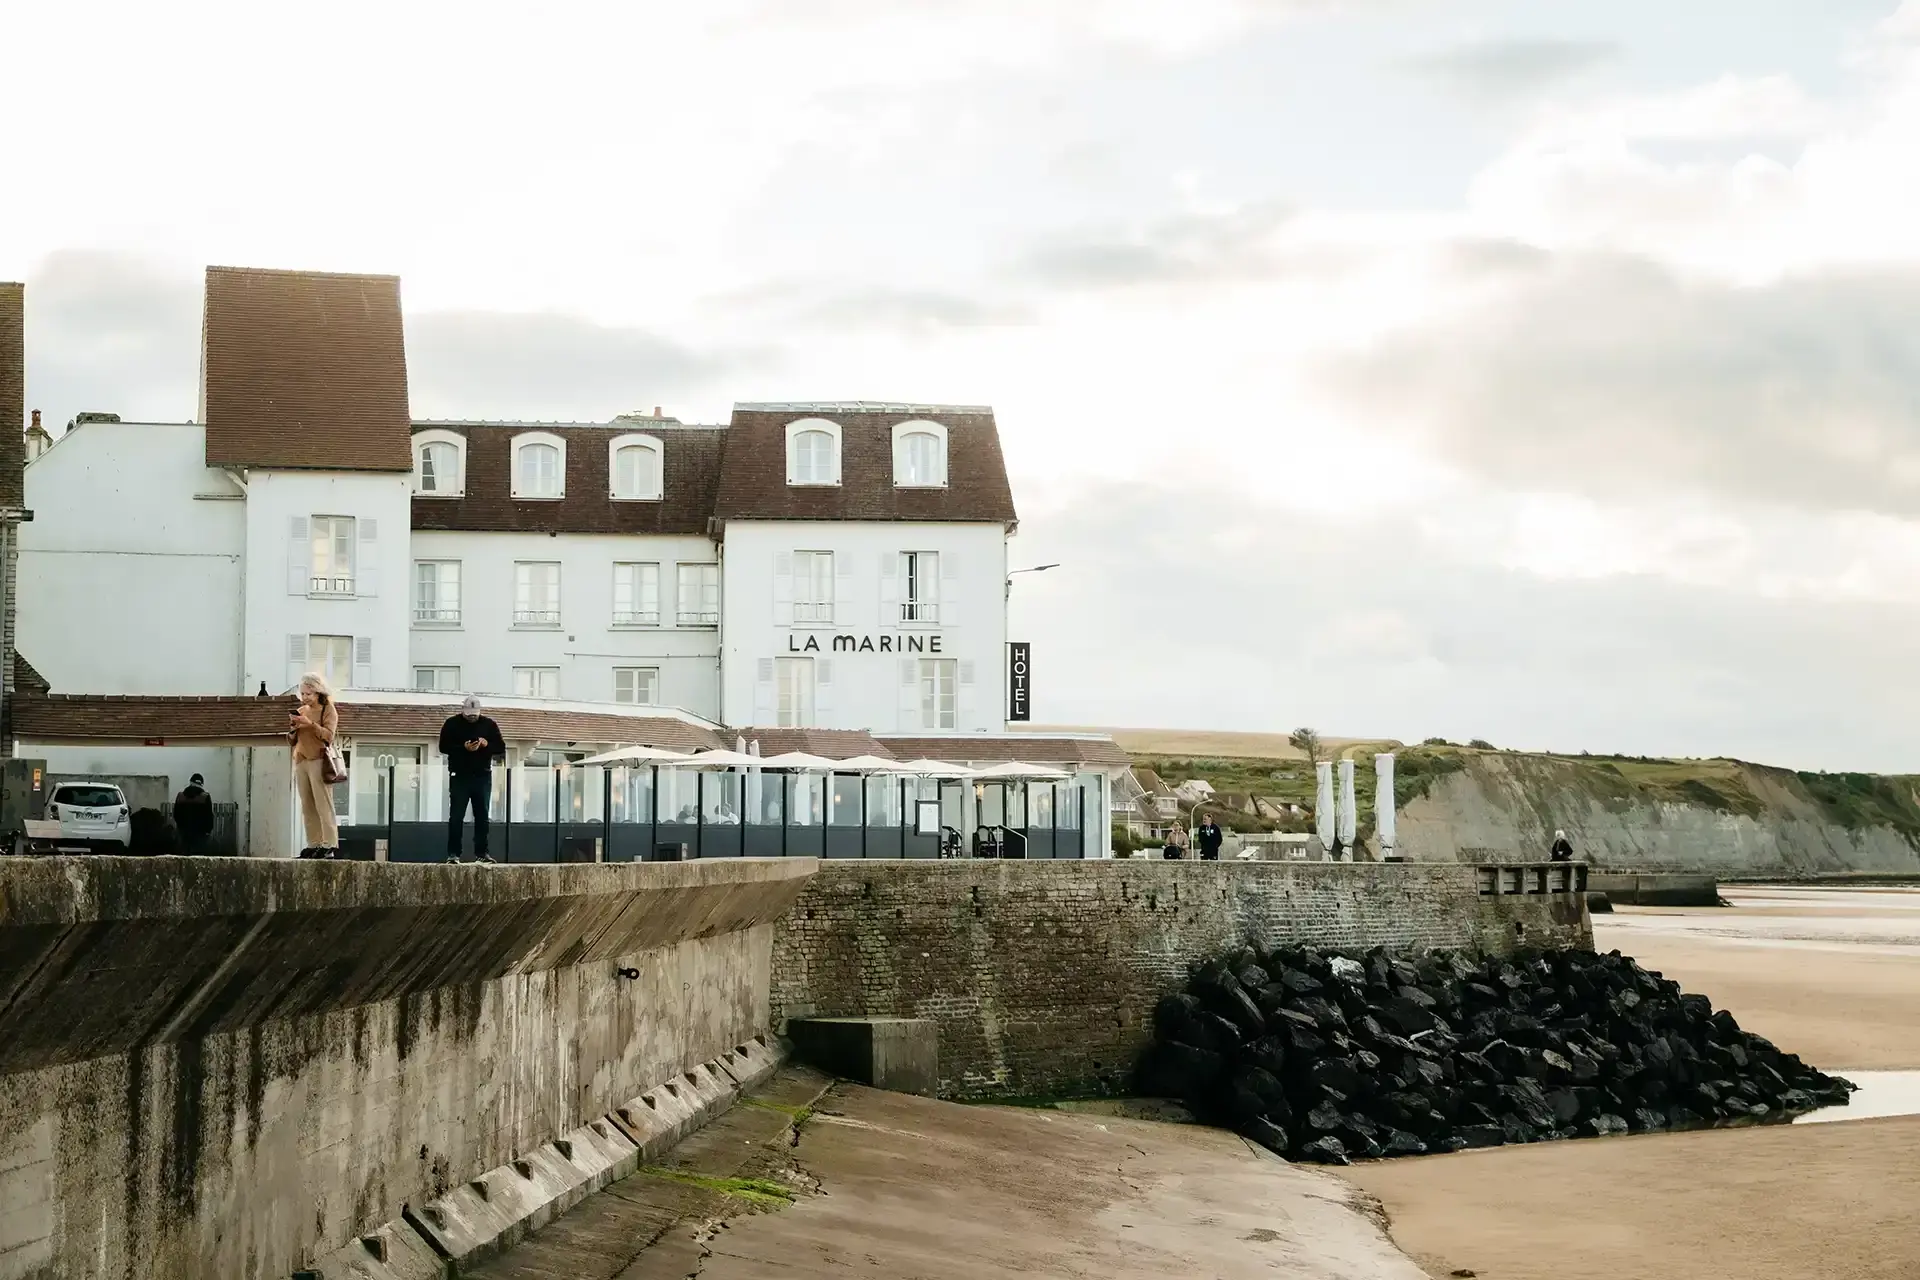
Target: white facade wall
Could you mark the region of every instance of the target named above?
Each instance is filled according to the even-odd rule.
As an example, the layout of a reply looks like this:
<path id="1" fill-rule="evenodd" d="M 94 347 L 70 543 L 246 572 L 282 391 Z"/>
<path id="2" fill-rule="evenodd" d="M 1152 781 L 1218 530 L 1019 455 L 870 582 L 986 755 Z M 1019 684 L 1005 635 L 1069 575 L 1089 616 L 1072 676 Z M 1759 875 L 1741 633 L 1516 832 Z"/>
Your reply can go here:
<path id="1" fill-rule="evenodd" d="M 559 698 L 588 702 L 615 701 L 614 670 L 621 667 L 654 667 L 661 673 L 656 705 L 677 707 L 712 720 L 719 712 L 719 633 L 715 627 L 682 628 L 675 617 L 677 564 L 716 564 L 716 545 L 706 537 L 456 532 L 414 532 L 411 560 L 459 561 L 461 568 L 461 622 L 457 625 L 414 623 L 411 635 L 412 666 L 458 666 L 462 692 L 513 694 L 516 666 L 559 668 Z M 560 627 L 536 628 L 514 626 L 516 563 L 557 562 L 560 566 Z M 623 562 L 659 564 L 661 624 L 657 626 L 614 626 L 614 564 Z"/>
<path id="2" fill-rule="evenodd" d="M 19 527 L 18 648 L 59 693 L 210 695 L 241 691 L 242 579 L 247 534 L 244 495 L 222 472 L 204 466 L 204 430 L 192 424 L 88 423 L 65 436 L 25 469 L 25 497 L 35 519 Z"/>
<path id="3" fill-rule="evenodd" d="M 254 470 L 249 476 L 246 502 L 245 677 L 238 692 L 255 692 L 261 680 L 275 694 L 290 688 L 316 663 L 290 652 L 290 639 L 319 635 L 353 637 L 357 651 L 348 684 L 361 687 L 405 688 L 410 675 L 408 581 L 411 562 L 411 475 Z M 294 521 L 308 522 L 316 515 L 352 517 L 356 521 L 355 594 L 344 598 L 317 597 L 301 588 L 305 549 L 294 537 Z"/>
<path id="4" fill-rule="evenodd" d="M 778 723 L 774 683 L 767 678 L 773 660 L 809 656 L 817 663 L 813 727 L 863 729 L 878 733 L 928 731 L 910 664 L 936 656 L 958 662 L 957 732 L 1004 730 L 1006 532 L 998 523 L 771 521 L 729 521 L 724 532 L 722 587 L 723 723 L 769 727 Z M 831 623 L 786 623 L 791 588 L 778 573 L 788 556 L 801 551 L 832 551 L 834 558 L 834 615 Z M 939 617 L 935 624 L 903 625 L 897 607 L 899 554 L 908 551 L 934 551 L 940 556 Z M 890 562 L 897 567 L 891 585 L 886 570 Z M 921 648 L 911 651 L 908 637 L 918 638 Z"/>

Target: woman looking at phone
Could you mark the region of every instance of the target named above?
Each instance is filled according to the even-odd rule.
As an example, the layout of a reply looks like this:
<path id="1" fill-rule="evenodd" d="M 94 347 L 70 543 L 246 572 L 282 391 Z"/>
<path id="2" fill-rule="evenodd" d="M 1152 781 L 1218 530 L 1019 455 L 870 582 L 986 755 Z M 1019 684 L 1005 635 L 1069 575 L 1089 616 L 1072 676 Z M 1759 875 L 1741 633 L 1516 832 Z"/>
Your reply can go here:
<path id="1" fill-rule="evenodd" d="M 312 672 L 300 678 L 298 707 L 290 712 L 289 740 L 292 744 L 294 786 L 300 801 L 307 844 L 297 857 L 305 859 L 335 859 L 339 857 L 337 824 L 327 772 L 327 757 L 338 731 L 338 711 L 324 677 Z"/>

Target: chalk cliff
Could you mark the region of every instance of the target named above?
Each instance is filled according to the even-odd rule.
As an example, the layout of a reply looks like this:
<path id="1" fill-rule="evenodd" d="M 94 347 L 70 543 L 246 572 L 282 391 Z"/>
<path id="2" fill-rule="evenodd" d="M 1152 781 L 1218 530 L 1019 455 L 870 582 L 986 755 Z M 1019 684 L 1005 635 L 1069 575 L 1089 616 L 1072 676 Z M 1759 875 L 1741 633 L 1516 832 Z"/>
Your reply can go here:
<path id="1" fill-rule="evenodd" d="M 1449 751 L 1414 767 L 1410 784 L 1400 790 L 1399 843 L 1402 854 L 1416 860 L 1536 859 L 1544 855 L 1556 829 L 1566 829 L 1580 856 L 1605 869 L 1714 873 L 1724 878 L 1848 872 L 1920 874 L 1920 793 L 1913 778 L 1850 774 L 1805 774 L 1733 761 L 1658 761 L 1529 755 L 1520 753 Z"/>

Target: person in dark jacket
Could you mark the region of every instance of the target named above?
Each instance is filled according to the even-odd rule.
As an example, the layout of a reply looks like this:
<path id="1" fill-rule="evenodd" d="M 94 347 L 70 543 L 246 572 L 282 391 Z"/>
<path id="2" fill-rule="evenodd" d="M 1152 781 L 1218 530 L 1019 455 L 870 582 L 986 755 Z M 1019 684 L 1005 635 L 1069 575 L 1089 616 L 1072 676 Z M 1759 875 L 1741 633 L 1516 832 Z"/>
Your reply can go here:
<path id="1" fill-rule="evenodd" d="M 482 714 L 479 698 L 469 696 L 463 700 L 460 712 L 448 718 L 440 731 L 439 748 L 448 761 L 449 779 L 448 862 L 460 861 L 464 812 L 471 805 L 474 822 L 474 852 L 477 861 L 491 863 L 488 846 L 492 762 L 506 756 L 506 745 L 496 722 Z"/>
<path id="2" fill-rule="evenodd" d="M 190 855 L 204 854 L 214 827 L 213 801 L 204 787 L 203 775 L 196 773 L 191 777 L 188 785 L 174 797 L 171 815 L 184 852 Z"/>
<path id="3" fill-rule="evenodd" d="M 1554 840 L 1551 846 L 1551 859 L 1555 861 L 1570 861 L 1573 855 L 1573 848 L 1564 830 L 1556 830 Z"/>
<path id="4" fill-rule="evenodd" d="M 1224 837 L 1212 815 L 1208 814 L 1197 833 L 1201 861 L 1218 861 Z"/>

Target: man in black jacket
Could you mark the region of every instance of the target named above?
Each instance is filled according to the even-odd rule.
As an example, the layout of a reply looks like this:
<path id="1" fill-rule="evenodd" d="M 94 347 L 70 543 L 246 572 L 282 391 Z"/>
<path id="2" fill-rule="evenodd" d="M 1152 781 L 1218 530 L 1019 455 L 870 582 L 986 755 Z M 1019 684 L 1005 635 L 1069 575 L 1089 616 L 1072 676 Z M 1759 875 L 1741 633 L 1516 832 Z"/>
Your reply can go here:
<path id="1" fill-rule="evenodd" d="M 448 862 L 460 861 L 464 810 L 471 805 L 474 819 L 474 854 L 479 862 L 492 863 L 488 850 L 491 763 L 506 756 L 506 744 L 495 721 L 481 714 L 480 702 L 475 696 L 464 698 L 460 712 L 448 718 L 440 731 L 439 748 L 448 761 L 449 778 Z"/>
<path id="2" fill-rule="evenodd" d="M 189 785 L 174 797 L 171 815 L 185 853 L 191 855 L 204 854 L 214 827 L 214 811 L 211 796 L 205 789 L 203 775 L 197 773 L 191 776 Z"/>
<path id="3" fill-rule="evenodd" d="M 1213 816 L 1209 813 L 1197 833 L 1197 840 L 1199 847 L 1201 860 L 1218 861 L 1224 837 Z"/>

